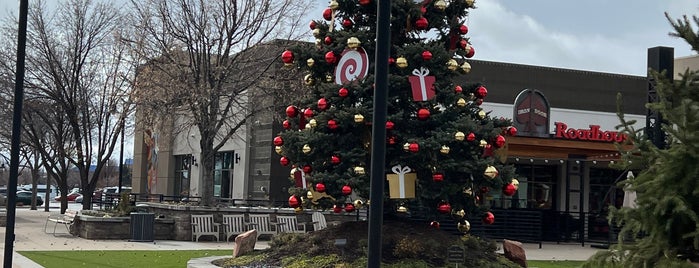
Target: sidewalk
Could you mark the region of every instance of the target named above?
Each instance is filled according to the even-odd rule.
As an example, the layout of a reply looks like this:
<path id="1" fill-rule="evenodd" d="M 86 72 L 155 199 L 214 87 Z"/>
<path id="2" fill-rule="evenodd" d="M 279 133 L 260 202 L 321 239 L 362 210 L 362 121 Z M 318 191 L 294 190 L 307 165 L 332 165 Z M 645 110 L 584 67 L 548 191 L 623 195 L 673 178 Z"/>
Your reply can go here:
<path id="1" fill-rule="evenodd" d="M 50 214 L 58 212 L 58 208 L 51 208 L 51 212 L 44 212 L 42 208 L 35 211 L 23 207 L 16 210 L 15 236 L 13 263 L 13 267 L 24 268 L 40 268 L 41 266 L 15 252 L 20 251 L 79 250 L 199 250 L 210 249 L 229 250 L 233 250 L 234 242 L 199 242 L 164 240 L 157 240 L 153 242 L 130 242 L 126 240 L 91 240 L 65 235 L 54 236 L 44 232 L 46 217 Z M 542 249 L 538 249 L 538 244 L 524 244 L 525 249 L 528 260 L 585 260 L 599 250 L 587 246 L 583 247 L 578 244 L 568 244 L 544 243 Z M 256 249 L 263 249 L 268 247 L 267 241 L 259 241 L 256 245 Z M 0 228 L 3 237 L 0 254 L 2 256 L 4 249 L 5 228 Z"/>

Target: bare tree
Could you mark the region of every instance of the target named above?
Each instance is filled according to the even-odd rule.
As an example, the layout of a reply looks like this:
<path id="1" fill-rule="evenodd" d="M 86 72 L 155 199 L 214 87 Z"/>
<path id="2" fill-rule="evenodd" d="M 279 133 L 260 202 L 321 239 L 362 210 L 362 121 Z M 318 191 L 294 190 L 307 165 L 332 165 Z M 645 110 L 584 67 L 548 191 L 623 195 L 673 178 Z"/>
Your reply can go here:
<path id="1" fill-rule="evenodd" d="M 291 40 L 296 39 L 301 17 L 316 0 L 260 0 L 256 1 L 228 0 L 216 1 L 194 0 L 132 0 L 131 3 L 135 10 L 133 19 L 135 31 L 129 41 L 142 58 L 144 65 L 139 71 L 138 85 L 135 92 L 139 100 L 137 104 L 144 117 L 139 119 L 139 127 L 146 125 L 156 126 L 160 123 L 177 121 L 173 134 L 182 131 L 194 131 L 201 137 L 198 145 L 201 155 L 200 191 L 203 205 L 211 205 L 213 201 L 213 173 L 216 153 L 230 139 L 240 134 L 247 121 L 257 113 L 271 108 L 271 106 L 250 106 L 247 101 L 251 94 L 273 96 L 282 90 L 260 86 L 262 81 L 272 79 L 267 71 L 279 62 L 280 48 L 264 49 L 264 45 L 275 39 Z"/>

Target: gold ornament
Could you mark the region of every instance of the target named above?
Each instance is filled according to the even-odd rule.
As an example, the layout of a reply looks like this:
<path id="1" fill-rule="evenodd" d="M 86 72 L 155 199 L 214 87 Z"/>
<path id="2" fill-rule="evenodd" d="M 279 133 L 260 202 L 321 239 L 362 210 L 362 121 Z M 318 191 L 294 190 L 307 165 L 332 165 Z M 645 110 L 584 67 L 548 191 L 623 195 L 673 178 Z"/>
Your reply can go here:
<path id="1" fill-rule="evenodd" d="M 465 134 L 463 132 L 459 131 L 455 133 L 455 139 L 458 141 L 463 141 L 465 138 Z"/>
<path id="2" fill-rule="evenodd" d="M 453 59 L 451 59 L 447 62 L 447 66 L 449 70 L 454 71 L 459 67 L 459 65 L 457 61 Z"/>
<path id="3" fill-rule="evenodd" d="M 481 119 L 485 119 L 486 115 L 487 115 L 485 111 L 481 110 L 478 113 L 479 118 Z"/>
<path id="4" fill-rule="evenodd" d="M 470 196 L 471 194 L 472 196 L 473 192 L 471 188 L 472 187 L 466 187 L 465 189 L 464 187 L 463 193 Z"/>
<path id="5" fill-rule="evenodd" d="M 408 211 L 408 209 L 404 206 L 402 205 L 398 207 L 397 212 L 402 213 L 407 213 Z"/>
<path id="6" fill-rule="evenodd" d="M 357 123 L 362 123 L 364 120 L 364 116 L 360 114 L 355 114 L 354 117 L 354 122 Z"/>
<path id="7" fill-rule="evenodd" d="M 466 2 L 468 6 L 469 7 L 473 7 L 475 0 L 466 0 Z"/>
<path id="8" fill-rule="evenodd" d="M 299 207 L 294 208 L 295 213 L 299 214 L 303 212 L 303 207 L 299 206 Z"/>
<path id="9" fill-rule="evenodd" d="M 308 122 L 309 127 L 313 128 L 317 126 L 317 120 L 313 119 L 309 120 L 309 124 Z"/>
<path id="10" fill-rule="evenodd" d="M 307 66 L 309 67 L 313 67 L 315 62 L 313 58 L 309 58 L 307 61 Z"/>
<path id="11" fill-rule="evenodd" d="M 330 74 L 326 74 L 326 82 L 332 82 L 333 80 L 333 76 Z"/>
<path id="12" fill-rule="evenodd" d="M 361 44 L 361 42 L 358 38 L 354 37 L 350 37 L 347 41 L 347 45 L 350 49 L 354 49 L 358 48 Z"/>
<path id="13" fill-rule="evenodd" d="M 441 11 L 444 11 L 445 10 L 447 6 L 446 2 L 445 2 L 442 0 L 437 0 L 439 1 L 435 2 L 434 6 Z"/>
<path id="14" fill-rule="evenodd" d="M 461 67 L 465 74 L 466 73 L 470 73 L 471 69 L 471 65 L 467 62 L 464 62 Z"/>
<path id="15" fill-rule="evenodd" d="M 329 4 L 329 6 L 328 7 L 333 10 L 337 10 L 339 8 L 339 4 L 336 0 L 332 0 Z"/>
<path id="16" fill-rule="evenodd" d="M 467 103 L 465 99 L 461 98 L 460 97 L 457 101 L 457 106 L 462 107 L 466 106 Z"/>
<path id="17" fill-rule="evenodd" d="M 518 190 L 519 185 L 519 181 L 516 179 L 512 179 L 511 183 L 515 188 L 515 190 Z"/>
<path id="18" fill-rule="evenodd" d="M 473 101 L 473 100 L 477 99 L 476 98 L 474 93 L 469 93 L 468 97 L 469 95 L 469 100 Z"/>
<path id="19" fill-rule="evenodd" d="M 308 154 L 310 153 L 312 149 L 311 148 L 308 144 L 306 144 L 302 147 L 302 151 L 304 154 Z"/>
<path id="20" fill-rule="evenodd" d="M 465 233 L 469 232 L 471 227 L 469 222 L 466 220 L 462 221 L 464 222 L 460 222 L 457 224 L 457 228 L 460 232 Z"/>
<path id="21" fill-rule="evenodd" d="M 308 129 L 312 128 L 311 124 L 309 123 L 308 122 L 305 126 L 306 129 Z"/>
<path id="22" fill-rule="evenodd" d="M 465 215 L 466 214 L 464 210 L 462 209 L 458 211 L 453 211 L 453 213 L 452 214 L 460 218 L 463 218 Z"/>
<path id="23" fill-rule="evenodd" d="M 484 148 L 488 145 L 487 141 L 486 141 L 482 139 L 481 141 L 480 139 L 479 146 Z"/>
<path id="24" fill-rule="evenodd" d="M 498 172 L 496 168 L 492 166 L 488 166 L 483 174 L 487 177 L 491 179 L 495 178 L 498 174 Z"/>
<path id="25" fill-rule="evenodd" d="M 315 81 L 315 80 L 311 74 L 307 74 L 304 78 L 304 81 L 306 86 L 310 86 L 314 85 Z"/>
<path id="26" fill-rule="evenodd" d="M 317 29 L 314 29 L 312 33 L 314 37 L 319 38 L 317 39 L 316 40 L 316 45 L 319 45 L 317 44 L 322 43 L 322 40 L 320 39 L 321 35 L 321 32 L 319 28 L 315 28 Z"/>
<path id="27" fill-rule="evenodd" d="M 449 147 L 445 145 L 443 145 L 440 150 L 440 154 L 441 153 L 446 155 L 447 153 L 448 155 L 450 151 L 450 147 Z"/>
<path id="28" fill-rule="evenodd" d="M 306 197 L 307 195 L 307 198 L 312 200 L 313 198 L 313 193 L 312 191 L 308 191 Z"/>
<path id="29" fill-rule="evenodd" d="M 275 151 L 278 155 L 282 155 L 283 151 L 281 146 L 275 146 Z"/>
<path id="30" fill-rule="evenodd" d="M 403 146 L 403 148 L 405 151 L 409 151 L 410 147 L 410 143 L 408 143 L 406 142 Z"/>
<path id="31" fill-rule="evenodd" d="M 356 209 L 359 209 L 363 207 L 364 203 L 363 201 L 358 199 L 359 200 L 355 200 L 353 203 Z"/>
<path id="32" fill-rule="evenodd" d="M 408 67 L 408 63 L 406 58 L 401 56 L 397 59 L 396 60 L 395 64 L 400 68 L 404 68 Z"/>
<path id="33" fill-rule="evenodd" d="M 354 173 L 359 175 L 363 175 L 365 174 L 365 170 L 364 167 L 358 166 L 356 167 L 354 167 Z"/>

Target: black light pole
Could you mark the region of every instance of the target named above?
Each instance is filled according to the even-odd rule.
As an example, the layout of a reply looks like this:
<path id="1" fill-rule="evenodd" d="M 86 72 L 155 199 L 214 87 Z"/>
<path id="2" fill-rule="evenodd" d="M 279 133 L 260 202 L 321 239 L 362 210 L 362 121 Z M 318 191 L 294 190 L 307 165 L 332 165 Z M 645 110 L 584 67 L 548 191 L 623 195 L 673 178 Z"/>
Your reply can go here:
<path id="1" fill-rule="evenodd" d="M 26 41 L 28 5 L 28 0 L 20 0 L 17 51 L 16 75 L 14 105 L 11 142 L 10 161 L 10 170 L 7 189 L 8 195 L 7 220 L 5 238 L 3 267 L 8 268 L 12 268 L 13 252 L 13 245 L 15 237 L 14 231 L 15 227 L 17 181 L 19 165 L 19 147 L 21 140 L 21 120 L 24 90 L 23 85 L 25 70 Z"/>
<path id="2" fill-rule="evenodd" d="M 123 166 L 124 158 L 123 160 L 124 148 L 124 140 L 125 124 L 122 122 L 121 136 L 120 153 L 119 173 L 118 174 L 118 191 L 121 197 L 121 195 L 123 180 Z"/>
<path id="3" fill-rule="evenodd" d="M 372 134 L 371 170 L 370 189 L 370 199 L 371 201 L 369 215 L 368 260 L 367 267 L 372 268 L 378 268 L 381 264 L 381 230 L 383 222 L 383 208 L 384 188 L 385 170 L 386 132 L 385 123 L 387 116 L 388 74 L 388 62 L 390 51 L 390 14 L 391 0 L 378 0 L 377 15 L 377 31 L 375 65 L 375 76 L 374 107 Z"/>

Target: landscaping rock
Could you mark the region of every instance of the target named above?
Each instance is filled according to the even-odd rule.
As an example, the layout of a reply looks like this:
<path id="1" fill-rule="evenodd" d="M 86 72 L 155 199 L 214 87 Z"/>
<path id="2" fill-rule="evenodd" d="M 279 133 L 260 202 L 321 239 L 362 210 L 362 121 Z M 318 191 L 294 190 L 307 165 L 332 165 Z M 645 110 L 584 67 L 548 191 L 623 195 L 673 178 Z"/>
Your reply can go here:
<path id="1" fill-rule="evenodd" d="M 511 261 L 518 264 L 522 267 L 527 267 L 526 256 L 524 249 L 522 247 L 522 243 L 517 241 L 510 240 L 504 239 L 503 246 L 504 256 Z"/>
<path id="2" fill-rule="evenodd" d="M 238 235 L 237 235 L 235 239 L 235 243 L 233 253 L 234 258 L 245 254 L 253 251 L 257 240 L 257 233 L 256 229 L 254 229 Z"/>

